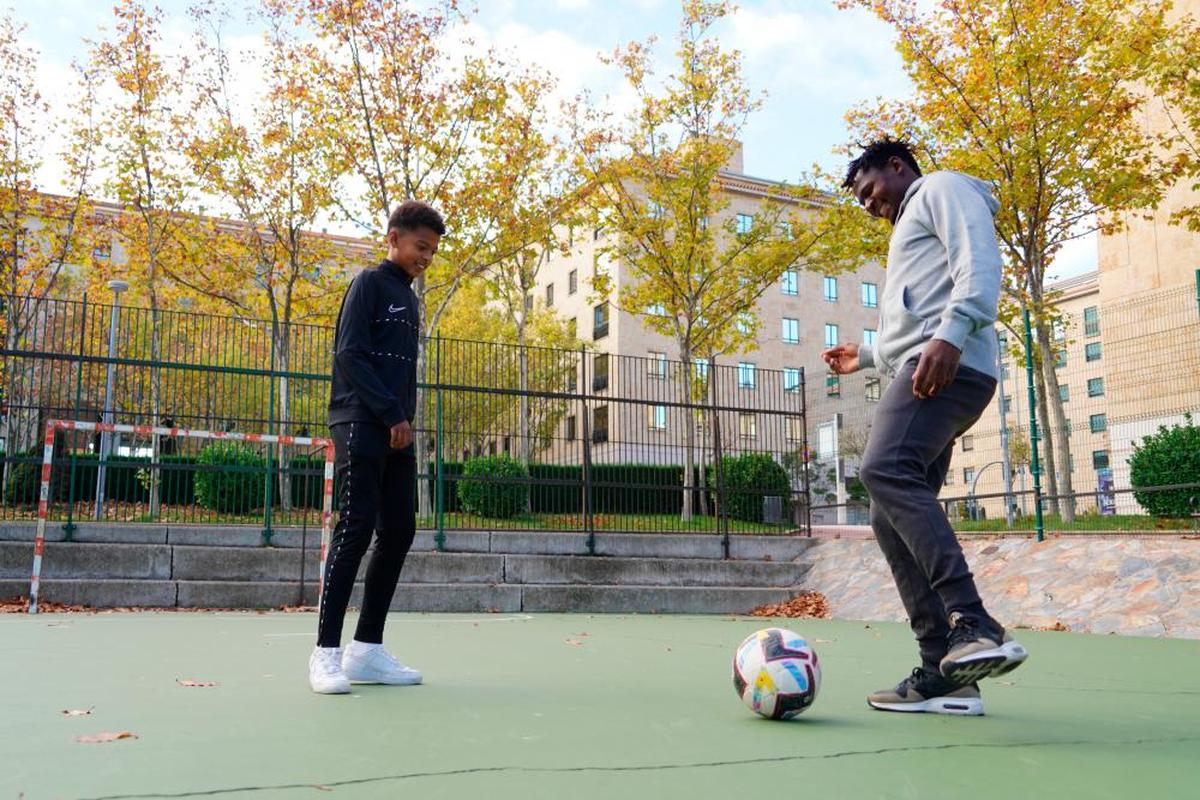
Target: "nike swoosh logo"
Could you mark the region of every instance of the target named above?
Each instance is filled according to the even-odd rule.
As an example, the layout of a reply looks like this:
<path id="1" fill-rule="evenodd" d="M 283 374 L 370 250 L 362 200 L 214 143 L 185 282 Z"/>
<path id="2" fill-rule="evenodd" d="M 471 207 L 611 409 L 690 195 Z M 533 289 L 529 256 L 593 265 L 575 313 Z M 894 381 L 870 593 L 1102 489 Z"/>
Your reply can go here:
<path id="1" fill-rule="evenodd" d="M 389 304 L 388 309 L 389 313 L 397 313 L 405 310 L 407 307 L 395 307 Z"/>

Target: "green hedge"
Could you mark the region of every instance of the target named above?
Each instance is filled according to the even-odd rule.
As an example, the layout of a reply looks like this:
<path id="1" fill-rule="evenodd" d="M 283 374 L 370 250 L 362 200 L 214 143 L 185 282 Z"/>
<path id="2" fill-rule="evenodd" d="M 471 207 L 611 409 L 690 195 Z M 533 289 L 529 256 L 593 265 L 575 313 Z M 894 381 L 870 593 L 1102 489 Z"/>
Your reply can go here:
<path id="1" fill-rule="evenodd" d="M 780 496 L 785 517 L 790 503 L 790 483 L 786 471 L 770 455 L 749 453 L 740 456 L 723 458 L 722 463 L 724 481 L 728 495 L 727 503 L 730 517 L 749 522 L 762 522 L 764 501 L 765 496 Z"/>
<path id="2" fill-rule="evenodd" d="M 530 491 L 529 472 L 524 465 L 508 456 L 499 455 L 475 458 L 467 461 L 462 471 L 462 479 L 457 481 L 456 492 L 464 510 L 490 518 L 507 519 L 524 512 L 528 508 Z M 486 478 L 490 480 L 465 480 L 470 478 Z M 513 481 L 503 481 L 510 477 Z"/>
<path id="3" fill-rule="evenodd" d="M 1194 424 L 1191 415 L 1186 415 L 1183 425 L 1160 426 L 1156 434 L 1145 437 L 1135 448 L 1135 452 L 1129 460 L 1132 487 L 1137 488 L 1200 482 L 1200 428 Z M 1151 515 L 1164 517 L 1187 517 L 1193 512 L 1191 497 L 1200 496 L 1198 488 L 1163 491 L 1134 491 L 1134 498 Z"/>

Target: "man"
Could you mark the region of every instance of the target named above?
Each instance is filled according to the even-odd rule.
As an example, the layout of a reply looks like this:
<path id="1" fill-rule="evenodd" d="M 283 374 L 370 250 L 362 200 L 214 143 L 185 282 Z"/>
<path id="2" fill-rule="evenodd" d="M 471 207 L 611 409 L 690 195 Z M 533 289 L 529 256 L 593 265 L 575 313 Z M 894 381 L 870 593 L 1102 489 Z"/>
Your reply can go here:
<path id="1" fill-rule="evenodd" d="M 859 476 L 871 496 L 871 525 L 893 575 L 918 642 L 922 664 L 895 688 L 870 694 L 868 704 L 880 710 L 976 715 L 984 713 L 977 680 L 1006 673 L 1021 664 L 1028 655 L 985 610 L 958 541 L 936 497 L 948 472 L 954 441 L 974 424 L 990 402 L 997 382 L 997 356 L 994 331 L 1002 267 L 992 218 L 999 205 L 983 182 L 960 173 L 936 172 L 924 177 L 907 144 L 885 138 L 868 146 L 849 166 L 844 184 L 871 215 L 887 219 L 892 226 L 876 346 L 842 344 L 823 351 L 822 357 L 834 372 L 845 375 L 871 366 L 893 377 L 877 408 Z"/>
<path id="2" fill-rule="evenodd" d="M 335 334 L 329 421 L 335 446 L 335 466 L 339 487 L 339 515 L 326 560 L 317 642 L 309 662 L 310 686 L 315 693 L 348 694 L 351 680 L 397 685 L 419 684 L 422 674 L 398 661 L 382 646 L 384 624 L 406 555 L 415 536 L 415 459 L 411 424 L 416 410 L 416 367 L 420 330 L 417 299 L 410 285 L 428 268 L 446 228 L 440 215 L 424 202 L 408 201 L 399 206 L 388 220 L 386 261 L 355 276 L 343 299 Z M 361 611 L 353 642 L 343 651 L 340 644 L 343 620 L 362 557 L 369 546 L 373 533 L 377 533 L 376 546 L 366 572 Z"/>

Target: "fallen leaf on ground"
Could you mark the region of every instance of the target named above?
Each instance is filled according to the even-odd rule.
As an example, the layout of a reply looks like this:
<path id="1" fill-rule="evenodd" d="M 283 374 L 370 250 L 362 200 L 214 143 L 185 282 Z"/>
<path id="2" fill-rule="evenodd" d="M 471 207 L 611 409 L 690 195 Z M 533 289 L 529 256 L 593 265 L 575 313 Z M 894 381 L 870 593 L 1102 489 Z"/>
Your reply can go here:
<path id="1" fill-rule="evenodd" d="M 802 592 L 790 600 L 777 604 L 767 604 L 759 606 L 749 612 L 750 616 L 761 617 L 817 618 L 828 618 L 829 614 L 828 602 L 820 592 Z"/>
<path id="2" fill-rule="evenodd" d="M 569 645 L 576 646 L 580 646 L 584 643 L 582 641 L 575 639 L 567 639 L 566 642 Z"/>
<path id="3" fill-rule="evenodd" d="M 330 787 L 325 785 L 318 784 L 313 786 L 313 788 L 320 791 L 331 792 L 334 790 Z"/>
<path id="4" fill-rule="evenodd" d="M 199 681 L 188 679 L 177 679 L 178 684 L 185 687 L 192 687 L 205 688 L 217 686 L 217 682 Z"/>
<path id="5" fill-rule="evenodd" d="M 64 709 L 61 713 L 67 716 L 82 716 L 91 715 L 94 708 L 94 706 L 86 709 Z"/>
<path id="6" fill-rule="evenodd" d="M 826 644 L 833 643 L 837 641 L 836 639 L 824 639 L 818 638 L 813 640 L 816 644 Z"/>
<path id="7" fill-rule="evenodd" d="M 98 734 L 77 736 L 76 741 L 80 743 L 105 743 L 125 739 L 135 739 L 139 737 L 136 734 L 126 731 L 120 732 L 102 732 Z"/>

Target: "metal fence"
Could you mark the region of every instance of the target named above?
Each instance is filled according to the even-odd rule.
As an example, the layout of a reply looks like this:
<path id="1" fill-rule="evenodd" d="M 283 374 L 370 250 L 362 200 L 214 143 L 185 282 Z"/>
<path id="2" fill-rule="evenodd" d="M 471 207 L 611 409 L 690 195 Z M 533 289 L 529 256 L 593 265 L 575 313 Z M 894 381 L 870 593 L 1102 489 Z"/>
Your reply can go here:
<path id="1" fill-rule="evenodd" d="M 1053 337 L 1055 373 L 1064 419 L 1038 417 L 1041 492 L 1035 493 L 1031 462 L 1030 407 L 1023 341 L 1014 334 L 1000 334 L 1004 352 L 1002 376 L 994 399 L 979 421 L 956 442 L 951 468 L 940 497 L 949 516 L 960 531 L 1035 531 L 1039 504 L 1046 531 L 1130 533 L 1200 531 L 1200 484 L 1166 464 L 1151 483 L 1135 479 L 1130 463 L 1145 438 L 1166 427 L 1185 423 L 1189 413 L 1200 424 L 1200 277 L 1196 288 L 1179 286 L 1112 303 L 1102 303 L 1097 292 L 1063 302 L 1065 311 Z M 842 377 L 834 392 L 811 391 L 808 412 L 817 475 L 813 489 L 813 524 L 866 524 L 870 505 L 856 475 L 878 398 L 888 385 L 871 374 Z M 1171 514 L 1151 513 L 1165 497 L 1174 497 Z M 1048 440 L 1053 446 L 1055 482 L 1051 483 Z"/>
<path id="2" fill-rule="evenodd" d="M 777 371 L 597 353 L 434 338 L 423 343 L 417 434 L 419 526 L 441 532 L 451 529 L 661 532 L 800 534 L 809 530 L 804 383 Z M 3 516 L 31 519 L 36 511 L 39 430 L 48 418 L 304 436 L 324 434 L 333 330 L 327 327 L 68 300 L 5 297 Z M 205 442 L 187 438 L 89 435 L 64 432 L 55 449 L 50 514 L 69 531 L 82 521 L 261 525 L 266 539 L 277 526 L 319 526 L 322 455 L 292 446 Z"/>

